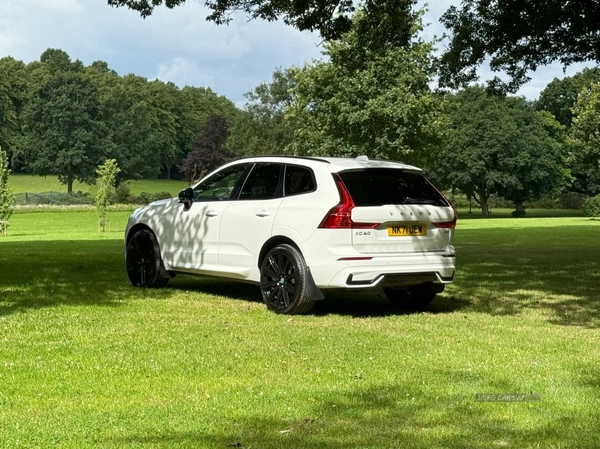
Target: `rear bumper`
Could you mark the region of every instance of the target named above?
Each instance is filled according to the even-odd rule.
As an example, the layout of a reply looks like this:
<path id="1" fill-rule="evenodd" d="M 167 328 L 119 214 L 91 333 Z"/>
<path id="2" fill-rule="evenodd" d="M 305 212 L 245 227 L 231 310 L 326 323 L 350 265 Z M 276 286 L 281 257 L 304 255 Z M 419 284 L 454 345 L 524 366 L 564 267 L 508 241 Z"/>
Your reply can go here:
<path id="1" fill-rule="evenodd" d="M 448 284 L 452 282 L 454 278 L 456 261 L 454 251 L 439 253 L 413 253 L 409 255 L 381 256 L 375 256 L 369 260 L 343 261 L 335 261 L 328 264 L 310 266 L 316 283 L 319 288 L 366 288 L 378 286 L 404 286 L 415 285 L 427 282 Z"/>
<path id="2" fill-rule="evenodd" d="M 392 273 L 380 274 L 376 277 L 371 279 L 359 280 L 351 273 L 346 281 L 347 286 L 352 287 L 352 286 L 363 287 L 375 286 L 380 284 L 384 286 L 404 286 L 417 285 L 427 282 L 447 284 L 453 282 L 454 276 L 454 270 L 450 277 L 443 277 L 441 272 L 406 273 Z"/>

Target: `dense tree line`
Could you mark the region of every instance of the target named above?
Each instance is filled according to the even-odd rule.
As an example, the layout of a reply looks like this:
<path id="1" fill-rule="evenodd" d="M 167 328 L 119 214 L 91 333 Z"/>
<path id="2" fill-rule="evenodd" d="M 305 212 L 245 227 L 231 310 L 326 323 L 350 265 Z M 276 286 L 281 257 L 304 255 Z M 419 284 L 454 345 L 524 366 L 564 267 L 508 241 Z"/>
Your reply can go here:
<path id="1" fill-rule="evenodd" d="M 29 172 L 40 175 L 56 174 L 71 193 L 73 180 L 94 183 L 96 167 L 107 159 L 115 159 L 121 170 L 117 177 L 118 183 L 128 179 L 152 178 L 162 174 L 168 178 L 189 154 L 209 117 L 216 114 L 232 124 L 242 112 L 230 101 L 209 89 L 193 87 L 178 88 L 175 84 L 149 80 L 132 74 L 120 76 L 103 61 L 97 61 L 86 67 L 80 60 L 73 61 L 67 53 L 58 49 L 49 49 L 41 55 L 40 60 L 26 64 L 9 57 L 0 59 L 0 145 L 7 150 L 13 170 Z"/>

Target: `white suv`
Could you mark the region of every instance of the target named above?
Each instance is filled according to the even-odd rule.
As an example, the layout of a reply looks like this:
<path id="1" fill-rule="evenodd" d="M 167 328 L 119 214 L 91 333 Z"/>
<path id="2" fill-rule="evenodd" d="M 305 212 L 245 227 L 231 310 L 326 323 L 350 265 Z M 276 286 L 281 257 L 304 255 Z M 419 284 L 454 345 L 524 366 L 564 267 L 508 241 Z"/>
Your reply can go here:
<path id="1" fill-rule="evenodd" d="M 133 286 L 162 287 L 178 273 L 218 276 L 260 285 L 263 300 L 273 312 L 288 314 L 305 313 L 331 289 L 358 289 L 382 287 L 390 301 L 409 307 L 424 307 L 453 280 L 455 271 L 454 229 L 456 224 L 456 212 L 447 200 L 421 173 L 419 168 L 392 161 L 369 160 L 365 155 L 354 159 L 273 156 L 248 158 L 227 164 L 206 176 L 198 184 L 179 193 L 179 198 L 158 201 L 136 210 L 129 219 L 125 233 L 127 273 Z"/>

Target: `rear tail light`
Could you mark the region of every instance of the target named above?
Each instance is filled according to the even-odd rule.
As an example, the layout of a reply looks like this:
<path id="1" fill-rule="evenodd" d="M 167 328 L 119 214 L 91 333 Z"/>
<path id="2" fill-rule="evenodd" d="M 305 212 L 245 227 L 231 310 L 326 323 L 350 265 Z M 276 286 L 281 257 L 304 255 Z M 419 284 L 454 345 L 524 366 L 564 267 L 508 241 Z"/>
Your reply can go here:
<path id="1" fill-rule="evenodd" d="M 372 229 L 378 226 L 380 223 L 357 223 L 352 221 L 351 216 L 352 211 L 355 205 L 349 192 L 338 174 L 334 173 L 333 177 L 341 197 L 341 202 L 329 211 L 320 224 L 318 228 L 333 229 Z"/>
<path id="2" fill-rule="evenodd" d="M 453 206 L 453 211 L 454 215 L 453 219 L 451 221 L 441 222 L 435 222 L 433 223 L 436 227 L 446 229 L 453 229 L 456 227 L 457 219 L 457 213 L 455 208 Z"/>
<path id="3" fill-rule="evenodd" d="M 438 194 L 444 198 L 448 204 L 448 205 L 452 207 L 454 215 L 453 219 L 450 221 L 433 223 L 437 228 L 453 229 L 456 227 L 457 219 L 457 213 L 456 209 L 453 204 L 449 201 L 447 197 L 432 184 L 431 184 L 434 189 L 438 192 Z"/>

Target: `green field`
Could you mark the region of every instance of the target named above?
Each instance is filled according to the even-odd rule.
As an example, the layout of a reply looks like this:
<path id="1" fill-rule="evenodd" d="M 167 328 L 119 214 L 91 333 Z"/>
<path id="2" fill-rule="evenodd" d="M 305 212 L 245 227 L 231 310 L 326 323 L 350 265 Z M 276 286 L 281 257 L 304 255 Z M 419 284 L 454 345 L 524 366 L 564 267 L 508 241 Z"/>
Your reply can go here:
<path id="1" fill-rule="evenodd" d="M 27 174 L 11 174 L 9 178 L 9 184 L 14 194 L 27 193 L 36 193 L 52 191 L 62 193 L 66 193 L 67 190 L 66 185 L 61 184 L 56 176 L 50 176 L 44 177 Z M 190 186 L 186 181 L 178 180 L 154 179 L 145 179 L 141 180 L 126 181 L 130 187 L 131 193 L 138 195 L 142 192 L 154 193 L 161 191 L 165 191 L 169 192 L 175 197 L 180 190 Z M 73 185 L 73 191 L 89 192 L 93 196 L 97 193 L 97 186 L 85 184 L 75 181 Z"/>
<path id="2" fill-rule="evenodd" d="M 119 448 L 432 448 L 595 448 L 600 438 L 600 222 L 578 217 L 459 220 L 456 236 L 459 269 L 454 283 L 422 313 L 401 313 L 388 304 L 381 292 L 333 293 L 307 316 L 280 316 L 266 311 L 256 287 L 178 275 L 163 291 L 130 288 L 124 270 L 122 235 L 129 212 L 111 212 L 112 232 L 98 235 L 94 211 L 18 213 L 12 217 L 8 236 L 0 236 L 0 447 Z M 475 394 L 523 394 L 527 402 L 477 402 Z"/>

